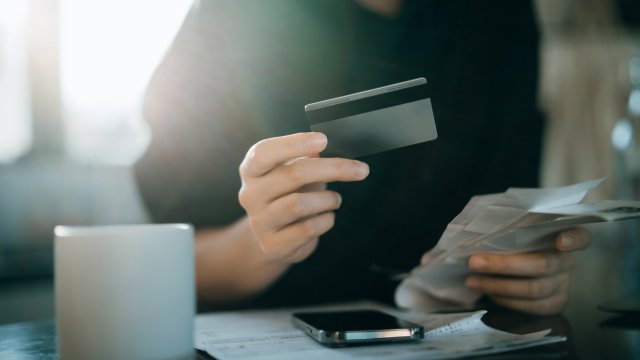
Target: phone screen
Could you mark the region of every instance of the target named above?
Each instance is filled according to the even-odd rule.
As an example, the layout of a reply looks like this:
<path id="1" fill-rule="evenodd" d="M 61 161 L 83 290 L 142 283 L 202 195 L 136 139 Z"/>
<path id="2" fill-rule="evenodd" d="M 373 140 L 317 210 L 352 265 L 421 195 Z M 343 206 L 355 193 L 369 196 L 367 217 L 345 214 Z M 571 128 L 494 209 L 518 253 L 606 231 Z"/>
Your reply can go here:
<path id="1" fill-rule="evenodd" d="M 379 311 L 371 310 L 360 310 L 356 311 L 349 311 L 318 313 L 298 313 L 293 315 L 301 320 L 319 330 L 332 331 L 365 331 L 393 329 L 411 327 L 403 324 L 408 324 L 392 316 Z"/>

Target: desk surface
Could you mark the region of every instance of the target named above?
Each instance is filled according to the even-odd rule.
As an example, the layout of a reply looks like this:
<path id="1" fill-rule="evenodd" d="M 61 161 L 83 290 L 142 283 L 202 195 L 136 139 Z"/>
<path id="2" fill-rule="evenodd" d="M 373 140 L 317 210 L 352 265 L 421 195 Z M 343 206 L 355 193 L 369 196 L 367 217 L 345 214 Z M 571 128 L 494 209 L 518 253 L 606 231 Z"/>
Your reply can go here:
<path id="1" fill-rule="evenodd" d="M 0 326 L 0 359 L 27 359 L 42 360 L 57 359 L 55 339 L 55 324 L 53 320 L 23 323 Z M 213 359 L 204 353 L 194 350 L 194 360 Z"/>
<path id="2" fill-rule="evenodd" d="M 612 298 L 618 297 L 630 290 L 640 291 L 640 221 L 635 223 L 607 224 L 590 228 L 594 235 L 593 244 L 588 250 L 574 254 L 578 259 L 578 266 L 574 273 L 574 283 L 571 302 L 562 316 L 542 317 L 533 317 L 499 308 L 491 308 L 483 320 L 489 325 L 499 329 L 519 333 L 524 333 L 549 328 L 556 334 L 566 335 L 569 341 L 550 346 L 497 355 L 493 358 L 518 358 L 623 359 L 640 359 L 640 318 L 618 316 L 598 310 L 597 306 Z M 52 320 L 19 323 L 0 326 L 0 359 L 55 359 L 55 328 Z M 29 295 L 6 298 L 8 293 L 17 292 L 15 284 L 8 287 L 14 290 L 7 292 L 8 284 L 0 284 L 0 314 L 26 312 L 34 314 L 31 318 L 51 318 L 53 310 L 53 287 L 50 281 L 44 287 L 46 291 L 22 291 Z M 205 355 L 196 353 L 194 359 L 211 359 Z M 4 316 L 5 320 L 18 321 L 16 316 Z M 48 300 L 33 302 L 34 297 Z M 45 307 L 49 312 L 38 315 Z M 22 305 L 22 309 L 14 309 L 18 303 Z M 38 281 L 40 290 L 44 286 Z M 628 229 L 629 225 L 634 225 L 633 229 Z M 20 319 L 28 318 L 22 315 Z"/>
<path id="3" fill-rule="evenodd" d="M 504 330 L 520 333 L 524 333 L 549 328 L 553 328 L 553 334 L 561 334 L 568 337 L 568 342 L 486 357 L 487 358 L 510 358 L 547 359 L 551 358 L 568 359 L 602 358 L 605 353 L 579 351 L 588 347 L 591 339 L 606 339 L 609 345 L 607 349 L 606 357 L 613 359 L 640 359 L 640 318 L 622 317 L 604 313 L 599 314 L 602 320 L 581 331 L 591 334 L 588 338 L 575 337 L 571 322 L 566 316 L 535 317 L 499 308 L 492 308 L 483 320 L 491 326 Z M 56 359 L 55 338 L 55 331 L 54 320 L 22 323 L 0 326 L 0 359 Z M 198 352 L 194 352 L 194 359 L 211 359 L 208 355 Z"/>

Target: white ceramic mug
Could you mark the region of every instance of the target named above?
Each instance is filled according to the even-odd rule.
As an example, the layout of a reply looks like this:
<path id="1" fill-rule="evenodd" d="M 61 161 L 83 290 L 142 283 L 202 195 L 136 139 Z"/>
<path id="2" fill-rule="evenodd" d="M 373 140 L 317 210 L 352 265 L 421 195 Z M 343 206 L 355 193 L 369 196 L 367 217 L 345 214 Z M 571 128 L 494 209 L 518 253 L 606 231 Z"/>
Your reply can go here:
<path id="1" fill-rule="evenodd" d="M 193 322 L 195 310 L 195 285 L 193 227 L 185 224 L 162 224 L 158 225 L 140 225 L 81 227 L 59 226 L 55 228 L 55 287 L 58 352 L 61 359 L 193 359 Z"/>

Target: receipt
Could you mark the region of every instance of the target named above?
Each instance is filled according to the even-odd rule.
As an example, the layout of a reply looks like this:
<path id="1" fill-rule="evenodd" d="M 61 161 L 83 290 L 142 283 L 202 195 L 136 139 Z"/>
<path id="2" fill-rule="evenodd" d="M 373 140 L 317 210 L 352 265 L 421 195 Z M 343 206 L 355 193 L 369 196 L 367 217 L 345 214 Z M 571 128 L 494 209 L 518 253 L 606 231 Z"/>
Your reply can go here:
<path id="1" fill-rule="evenodd" d="M 255 360 L 260 359 L 275 360 L 304 359 L 308 360 L 333 359 L 400 359 L 404 360 L 421 359 L 446 359 L 469 356 L 497 353 L 563 341 L 567 338 L 560 336 L 548 336 L 549 330 L 520 335 L 501 331 L 489 327 L 480 320 L 486 311 L 467 313 L 441 314 L 430 314 L 422 312 L 403 312 L 375 303 L 361 303 L 330 307 L 298 309 L 283 309 L 267 311 L 250 311 L 228 312 L 198 315 L 195 322 L 196 326 L 195 347 L 220 360 L 232 359 Z M 328 348 L 315 341 L 291 325 L 291 314 L 296 311 L 325 310 L 375 309 L 387 312 L 402 319 L 422 325 L 425 329 L 425 338 L 421 341 L 416 342 L 340 348 Z"/>
<path id="2" fill-rule="evenodd" d="M 480 252 L 507 253 L 518 253 L 544 250 L 555 248 L 555 235 L 559 232 L 579 225 L 598 222 L 614 221 L 640 217 L 640 202 L 606 200 L 593 203 L 582 202 L 589 191 L 599 185 L 605 179 L 600 179 L 558 188 L 536 189 L 512 188 L 501 194 L 493 194 L 473 197 L 465 208 L 447 227 L 435 247 L 430 251 L 423 255 L 420 265 L 413 269 L 396 290 L 395 299 L 399 306 L 407 308 L 419 308 L 427 306 L 430 301 L 424 299 L 430 297 L 440 301 L 468 306 L 476 302 L 480 295 L 472 292 L 465 287 L 465 280 L 472 273 L 467 264 L 470 255 Z"/>

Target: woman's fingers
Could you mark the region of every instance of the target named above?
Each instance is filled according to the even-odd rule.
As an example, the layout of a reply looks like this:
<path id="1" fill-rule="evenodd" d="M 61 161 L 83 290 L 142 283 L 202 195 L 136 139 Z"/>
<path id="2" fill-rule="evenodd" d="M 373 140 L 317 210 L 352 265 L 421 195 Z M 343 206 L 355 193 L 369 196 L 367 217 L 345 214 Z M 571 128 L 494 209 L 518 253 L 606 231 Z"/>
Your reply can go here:
<path id="1" fill-rule="evenodd" d="M 488 295 L 493 302 L 512 309 L 529 313 L 544 315 L 556 313 L 562 310 L 568 301 L 570 285 L 570 271 L 575 265 L 575 260 L 571 254 L 555 251 L 514 254 L 494 254 L 484 253 L 474 254 L 469 261 L 469 267 L 477 273 L 467 278 L 466 285 L 472 291 Z"/>
<path id="2" fill-rule="evenodd" d="M 300 158 L 277 167 L 267 174 L 258 178 L 243 178 L 243 184 L 239 194 L 239 201 L 246 210 L 261 209 L 266 207 L 272 202 L 282 197 L 314 184 L 341 181 L 359 181 L 364 179 L 368 176 L 369 170 L 368 165 L 359 161 L 340 158 Z"/>
<path id="3" fill-rule="evenodd" d="M 258 142 L 250 148 L 240 166 L 240 172 L 242 177 L 260 177 L 279 165 L 293 159 L 316 154 L 324 150 L 327 144 L 327 139 L 324 134 L 315 132 L 300 133 L 265 139 Z"/>
<path id="4" fill-rule="evenodd" d="M 570 230 L 564 231 L 557 236 L 555 241 L 556 247 L 559 251 L 567 252 L 585 249 L 591 244 L 592 240 L 591 233 L 587 230 L 583 228 L 575 228 Z"/>
<path id="5" fill-rule="evenodd" d="M 541 252 L 512 254 L 479 253 L 471 256 L 469 260 L 469 268 L 478 274 L 467 277 L 466 286 L 472 291 L 488 295 L 493 302 L 515 310 L 542 315 L 558 313 L 565 307 L 569 299 L 570 279 L 570 271 L 575 265 L 575 258 L 567 252 L 584 249 L 591 244 L 591 235 L 588 230 L 581 228 L 575 228 L 560 233 L 556 236 L 555 243 L 556 250 Z"/>
<path id="6" fill-rule="evenodd" d="M 302 261 L 313 253 L 317 247 L 319 240 L 318 238 L 315 238 L 305 244 L 294 251 L 292 255 L 282 260 L 288 263 L 294 264 Z"/>
<path id="7" fill-rule="evenodd" d="M 276 231 L 283 227 L 300 219 L 325 212 L 335 210 L 339 208 L 342 201 L 341 197 L 337 192 L 329 191 L 323 191 L 319 192 L 299 193 L 293 193 L 277 199 L 263 212 L 262 224 L 258 225 L 268 231 Z"/>
<path id="8" fill-rule="evenodd" d="M 335 219 L 335 214 L 331 212 L 327 212 L 315 216 L 289 225 L 260 239 L 260 245 L 265 254 L 277 259 L 284 260 L 288 258 L 295 257 L 297 250 L 309 243 L 315 241 L 323 234 L 333 227 Z"/>
<path id="9" fill-rule="evenodd" d="M 500 275 L 533 277 L 548 276 L 572 269 L 575 265 L 575 259 L 570 254 L 554 251 L 544 252 L 509 254 L 480 253 L 472 255 L 469 261 L 469 267 L 474 271 L 479 273 Z"/>
<path id="10" fill-rule="evenodd" d="M 341 158 L 301 158 L 276 168 L 269 176 L 265 176 L 261 184 L 261 196 L 265 202 L 269 202 L 309 184 L 318 183 L 325 183 L 339 181 L 360 181 L 367 177 L 369 173 L 369 169 L 368 165 L 360 161 Z"/>
<path id="11" fill-rule="evenodd" d="M 521 299 L 542 299 L 553 296 L 561 292 L 568 291 L 570 284 L 570 274 L 566 272 L 557 275 L 545 277 L 531 278 L 510 278 L 478 275 L 474 275 L 467 278 L 466 285 L 471 291 L 488 295 Z"/>

